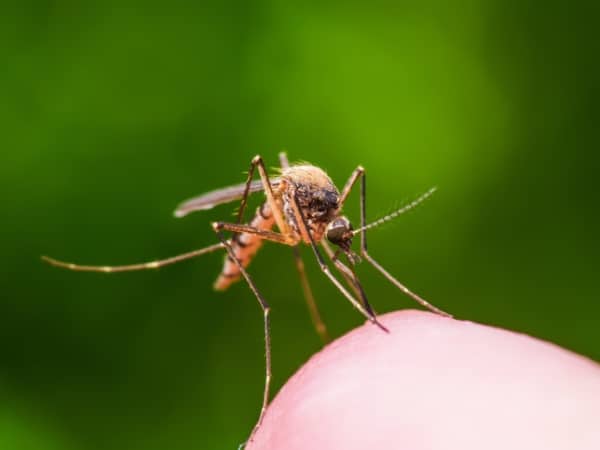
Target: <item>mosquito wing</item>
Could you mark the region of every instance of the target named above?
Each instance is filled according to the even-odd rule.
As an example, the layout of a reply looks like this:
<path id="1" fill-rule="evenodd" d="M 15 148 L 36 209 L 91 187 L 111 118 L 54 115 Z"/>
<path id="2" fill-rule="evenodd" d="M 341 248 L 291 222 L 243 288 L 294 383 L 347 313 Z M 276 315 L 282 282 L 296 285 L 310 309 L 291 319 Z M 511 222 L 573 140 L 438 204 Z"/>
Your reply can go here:
<path id="1" fill-rule="evenodd" d="M 233 201 L 242 198 L 246 185 L 245 183 L 227 187 L 208 192 L 199 196 L 186 200 L 178 206 L 174 213 L 175 217 L 182 217 L 193 211 L 213 209 L 215 206 Z M 261 180 L 256 180 L 251 182 L 249 189 L 249 194 L 263 191 L 263 186 Z M 279 179 L 271 179 L 271 186 L 276 187 L 279 183 Z"/>

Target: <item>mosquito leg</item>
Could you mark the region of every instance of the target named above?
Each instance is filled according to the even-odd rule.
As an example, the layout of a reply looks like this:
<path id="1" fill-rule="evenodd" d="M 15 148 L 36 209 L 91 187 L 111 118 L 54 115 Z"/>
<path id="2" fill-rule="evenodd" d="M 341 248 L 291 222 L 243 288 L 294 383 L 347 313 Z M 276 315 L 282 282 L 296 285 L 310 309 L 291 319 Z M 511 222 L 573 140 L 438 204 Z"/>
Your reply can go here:
<path id="1" fill-rule="evenodd" d="M 452 317 L 450 314 L 436 307 L 411 291 L 394 277 L 375 260 L 370 256 L 367 250 L 367 243 L 366 230 L 362 227 L 366 227 L 366 175 L 363 168 L 359 167 L 354 173 L 360 172 L 355 177 L 361 177 L 360 204 L 361 228 L 361 253 L 364 258 L 387 279 L 399 289 L 414 300 L 431 311 L 446 317 Z M 346 186 L 352 187 L 356 180 L 353 176 L 352 176 Z"/>
<path id="2" fill-rule="evenodd" d="M 61 261 L 45 256 L 41 256 L 42 260 L 52 265 L 70 270 L 78 271 L 102 272 L 107 273 L 133 271 L 151 269 L 156 269 L 182 261 L 189 259 L 224 248 L 225 244 L 219 243 L 207 247 L 178 255 L 160 260 L 136 264 L 113 266 L 96 266 L 75 264 Z"/>
<path id="3" fill-rule="evenodd" d="M 360 176 L 364 176 L 365 170 L 362 166 L 358 166 L 353 172 L 344 186 L 341 194 L 339 203 L 341 208 L 345 202 L 347 198 L 350 193 L 352 188 Z"/>
<path id="4" fill-rule="evenodd" d="M 248 171 L 247 178 L 245 183 L 245 187 L 238 212 L 237 219 L 237 223 L 242 223 L 244 211 L 247 204 L 247 201 L 252 180 L 257 163 L 255 160 L 256 158 L 251 161 L 250 167 Z"/>
<path id="5" fill-rule="evenodd" d="M 385 332 L 389 332 L 389 330 L 379 322 L 375 316 L 367 311 L 360 302 L 355 299 L 333 275 L 326 264 L 319 252 L 317 247 L 312 244 L 311 245 L 319 263 L 320 268 L 324 273 L 330 280 L 338 289 L 352 304 L 359 312 L 371 322 L 376 325 Z"/>
<path id="6" fill-rule="evenodd" d="M 270 330 L 270 322 L 269 318 L 270 306 L 260 293 L 254 283 L 250 276 L 236 256 L 234 251 L 229 242 L 223 237 L 222 228 L 215 222 L 213 229 L 221 243 L 227 251 L 231 259 L 236 263 L 254 295 L 255 295 L 263 312 L 264 324 L 265 356 L 265 379 L 262 404 L 259 418 L 250 435 L 248 441 L 252 440 L 254 435 L 260 426 L 263 420 L 269 400 L 269 396 L 271 376 L 271 353 Z"/>
<path id="7" fill-rule="evenodd" d="M 313 325 L 323 344 L 329 343 L 331 339 L 328 332 L 325 324 L 322 319 L 318 308 L 306 273 L 304 264 L 297 246 L 292 248 L 294 255 L 295 265 L 299 275 L 303 292 Z"/>
<path id="8" fill-rule="evenodd" d="M 375 313 L 367 298 L 366 293 L 363 288 L 354 269 L 351 261 L 349 259 L 350 267 L 340 261 L 327 243 L 323 240 L 322 244 L 326 252 L 337 269 L 345 279 L 348 284 L 353 290 L 355 294 L 361 301 L 366 310 L 371 314 L 375 316 Z"/>
<path id="9" fill-rule="evenodd" d="M 324 344 L 330 342 L 330 338 L 325 324 L 322 319 L 318 308 L 306 273 L 304 264 L 298 247 L 292 247 L 296 267 L 300 280 L 304 296 L 314 328 Z M 282 169 L 289 168 L 289 162 L 285 152 L 280 152 L 279 155 L 280 164 Z"/>
<path id="10" fill-rule="evenodd" d="M 292 192 L 292 207 L 297 218 L 299 226 L 303 229 L 303 233 L 309 237 L 310 244 L 317 260 L 322 271 L 338 289 L 351 303 L 359 312 L 371 322 L 376 325 L 384 331 L 387 332 L 389 331 L 378 321 L 376 317 L 368 312 L 359 301 L 355 299 L 331 272 L 320 252 L 316 244 L 312 235 L 309 230 L 306 220 L 299 207 L 297 197 L 295 192 Z"/>
<path id="11" fill-rule="evenodd" d="M 290 235 L 290 228 L 285 220 L 283 211 L 279 204 L 275 199 L 272 187 L 261 156 L 258 155 L 253 158 L 252 163 L 257 165 L 267 200 L 272 212 L 279 231 L 284 235 Z"/>
<path id="12" fill-rule="evenodd" d="M 336 268 L 344 278 L 349 286 L 352 288 L 357 298 L 361 296 L 357 289 L 353 279 L 349 271 L 345 270 L 340 266 L 338 264 L 339 260 L 336 253 L 330 247 L 326 240 L 322 240 L 321 244 L 330 259 L 333 263 Z"/>
<path id="13" fill-rule="evenodd" d="M 220 229 L 237 233 L 245 233 L 257 235 L 262 239 L 275 242 L 281 244 L 293 246 L 297 245 L 298 239 L 292 236 L 286 236 L 282 234 L 268 230 L 263 230 L 249 225 L 219 222 L 215 222 L 216 226 Z"/>

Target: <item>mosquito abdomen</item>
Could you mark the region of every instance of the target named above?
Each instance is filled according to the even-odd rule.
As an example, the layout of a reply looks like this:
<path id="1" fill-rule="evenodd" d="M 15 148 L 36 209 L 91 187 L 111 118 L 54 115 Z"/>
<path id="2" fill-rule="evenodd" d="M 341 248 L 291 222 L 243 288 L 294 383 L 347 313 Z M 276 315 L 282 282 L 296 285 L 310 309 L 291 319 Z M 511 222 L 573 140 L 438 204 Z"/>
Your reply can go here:
<path id="1" fill-rule="evenodd" d="M 232 238 L 231 243 L 232 248 L 236 257 L 241 263 L 243 267 L 247 267 L 250 263 L 262 244 L 262 240 L 257 234 L 241 233 L 235 233 Z M 224 263 L 223 268 L 213 286 L 215 290 L 224 291 L 233 283 L 239 280 L 241 276 L 240 268 L 227 253 Z M 251 226 L 261 230 L 268 231 L 272 229 L 275 221 L 267 201 L 256 209 L 255 215 L 249 224 Z"/>

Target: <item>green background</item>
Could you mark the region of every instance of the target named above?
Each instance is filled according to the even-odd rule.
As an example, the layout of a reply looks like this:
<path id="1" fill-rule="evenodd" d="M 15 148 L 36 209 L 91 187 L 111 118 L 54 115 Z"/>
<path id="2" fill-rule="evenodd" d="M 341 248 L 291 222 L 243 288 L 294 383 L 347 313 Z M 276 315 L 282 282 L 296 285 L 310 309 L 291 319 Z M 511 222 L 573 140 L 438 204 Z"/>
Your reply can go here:
<path id="1" fill-rule="evenodd" d="M 177 220 L 171 214 L 178 202 L 207 190 L 242 181 L 252 156 L 260 152 L 270 167 L 277 166 L 277 153 L 285 147 L 291 160 L 305 160 L 325 168 L 340 188 L 357 164 L 365 165 L 369 175 L 368 216 L 372 221 L 435 185 L 440 190 L 420 208 L 370 233 L 370 252 L 412 289 L 458 317 L 522 331 L 600 360 L 598 155 L 598 36 L 591 4 L 500 0 L 460 2 L 346 2 L 235 2 L 151 4 L 52 2 L 24 2 L 3 5 L 0 30 L 1 147 L 0 174 L 2 257 L 0 315 L 0 449 L 232 449 L 245 439 L 257 416 L 263 384 L 262 316 L 255 300 L 241 282 L 222 294 L 211 290 L 223 256 L 214 254 L 162 270 L 109 276 L 62 271 L 40 263 L 39 254 L 90 264 L 130 263 L 168 256 L 215 242 L 209 221 L 232 218 L 233 204 Z M 275 391 L 320 347 L 304 305 L 290 250 L 267 243 L 250 270 L 271 305 Z M 336 337 L 362 323 L 362 319 L 321 275 L 307 248 L 303 248 L 312 284 L 329 328 Z M 359 270 L 373 305 L 381 312 L 416 306 L 364 263 Z M 346 212 L 357 225 L 358 197 L 352 196 Z"/>

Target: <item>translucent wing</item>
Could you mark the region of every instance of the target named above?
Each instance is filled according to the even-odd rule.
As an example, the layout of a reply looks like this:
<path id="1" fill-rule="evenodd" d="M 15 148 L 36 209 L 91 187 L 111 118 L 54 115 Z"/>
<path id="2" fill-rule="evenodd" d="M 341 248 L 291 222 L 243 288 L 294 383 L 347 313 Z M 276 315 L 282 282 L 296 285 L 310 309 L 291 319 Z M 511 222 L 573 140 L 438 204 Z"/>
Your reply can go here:
<path id="1" fill-rule="evenodd" d="M 177 217 L 182 217 L 193 211 L 213 209 L 215 206 L 233 201 L 242 198 L 246 184 L 242 183 L 237 185 L 227 187 L 215 190 L 187 200 L 180 204 L 173 214 Z M 262 181 L 256 180 L 251 182 L 249 190 L 249 194 L 263 191 Z M 271 186 L 276 187 L 279 183 L 279 179 L 271 179 Z"/>

